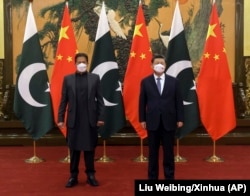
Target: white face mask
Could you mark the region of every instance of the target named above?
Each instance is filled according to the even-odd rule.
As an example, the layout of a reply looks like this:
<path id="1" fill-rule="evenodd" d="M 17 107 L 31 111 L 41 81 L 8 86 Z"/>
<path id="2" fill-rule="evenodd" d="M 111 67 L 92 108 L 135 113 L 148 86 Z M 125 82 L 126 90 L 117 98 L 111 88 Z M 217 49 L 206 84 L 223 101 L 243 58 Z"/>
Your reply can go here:
<path id="1" fill-rule="evenodd" d="M 158 64 L 154 65 L 154 71 L 160 74 L 164 72 L 165 70 L 165 66 L 161 64 Z"/>
<path id="2" fill-rule="evenodd" d="M 83 63 L 81 63 L 77 65 L 77 70 L 80 72 L 85 72 L 87 69 L 87 65 Z"/>

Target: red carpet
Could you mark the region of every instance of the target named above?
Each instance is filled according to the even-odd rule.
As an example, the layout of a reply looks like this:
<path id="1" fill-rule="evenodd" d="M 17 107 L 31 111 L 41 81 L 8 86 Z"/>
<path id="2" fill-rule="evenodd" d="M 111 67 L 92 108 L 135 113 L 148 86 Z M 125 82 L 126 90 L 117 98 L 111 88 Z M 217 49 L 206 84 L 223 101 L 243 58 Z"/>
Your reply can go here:
<path id="1" fill-rule="evenodd" d="M 16 195 L 20 196 L 31 195 L 41 196 L 48 195 L 61 195 L 110 196 L 130 196 L 134 195 L 134 179 L 146 179 L 147 175 L 147 163 L 136 162 L 132 160 L 140 155 L 140 146 L 106 146 L 106 155 L 114 160 L 113 162 L 104 163 L 102 162 L 96 162 L 96 177 L 100 183 L 100 187 L 92 187 L 87 184 L 82 160 L 80 168 L 79 183 L 76 187 L 67 189 L 64 186 L 69 176 L 69 164 L 60 162 L 61 159 L 67 156 L 67 147 L 42 147 L 38 146 L 36 149 L 36 156 L 46 159 L 44 162 L 35 164 L 26 163 L 24 160 L 33 156 L 33 147 L 0 147 L 0 167 L 1 171 L 0 178 L 0 194 L 9 196 Z M 250 179 L 250 161 L 249 157 L 250 151 L 250 146 L 221 146 L 217 145 L 215 154 L 224 160 L 224 162 L 216 163 L 207 162 L 205 159 L 211 156 L 213 151 L 213 146 L 180 146 L 180 156 L 185 157 L 188 161 L 183 163 L 180 162 L 176 163 L 176 179 Z M 98 145 L 96 157 L 103 157 L 103 147 Z M 144 156 L 147 156 L 147 145 L 144 149 Z M 160 178 L 163 179 L 162 173 Z"/>

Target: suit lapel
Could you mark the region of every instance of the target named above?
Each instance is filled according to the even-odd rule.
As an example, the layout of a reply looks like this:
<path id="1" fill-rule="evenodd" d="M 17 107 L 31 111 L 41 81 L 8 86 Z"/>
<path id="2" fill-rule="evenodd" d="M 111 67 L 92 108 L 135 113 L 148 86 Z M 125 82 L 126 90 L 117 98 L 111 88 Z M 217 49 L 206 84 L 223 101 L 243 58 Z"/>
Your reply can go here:
<path id="1" fill-rule="evenodd" d="M 154 75 L 152 75 L 150 79 L 152 84 L 153 84 L 153 87 L 158 94 L 160 95 L 159 91 L 158 90 L 157 86 Z"/>
<path id="2" fill-rule="evenodd" d="M 165 73 L 165 79 L 163 88 L 162 93 L 162 94 L 167 92 L 167 88 L 168 90 L 167 85 L 168 85 L 167 80 L 167 75 Z"/>

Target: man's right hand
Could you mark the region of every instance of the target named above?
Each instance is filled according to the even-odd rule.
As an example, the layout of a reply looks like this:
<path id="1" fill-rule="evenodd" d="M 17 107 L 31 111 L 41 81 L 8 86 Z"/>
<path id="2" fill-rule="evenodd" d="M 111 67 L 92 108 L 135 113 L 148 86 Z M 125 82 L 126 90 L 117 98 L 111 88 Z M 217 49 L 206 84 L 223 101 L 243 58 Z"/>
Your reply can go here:
<path id="1" fill-rule="evenodd" d="M 64 129 L 64 122 L 60 122 L 56 124 L 58 125 L 57 126 L 62 129 L 63 127 Z"/>
<path id="2" fill-rule="evenodd" d="M 140 123 L 143 129 L 146 129 L 146 122 L 144 121 Z"/>

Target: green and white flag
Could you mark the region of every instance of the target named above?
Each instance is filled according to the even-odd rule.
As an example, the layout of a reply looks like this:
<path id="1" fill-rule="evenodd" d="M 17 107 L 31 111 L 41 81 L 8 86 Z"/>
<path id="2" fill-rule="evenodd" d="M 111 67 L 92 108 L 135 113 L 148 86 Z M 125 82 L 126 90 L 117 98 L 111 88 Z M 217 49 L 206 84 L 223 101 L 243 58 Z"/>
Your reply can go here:
<path id="1" fill-rule="evenodd" d="M 30 3 L 27 18 L 24 36 L 23 45 L 20 63 L 18 69 L 15 91 L 14 100 L 14 111 L 17 118 L 23 122 L 25 128 L 35 141 L 37 140 L 46 134 L 50 130 L 54 127 L 54 123 L 53 116 L 51 100 L 48 78 L 46 67 L 43 57 L 36 25 L 34 17 L 32 10 L 32 3 Z"/>
<path id="2" fill-rule="evenodd" d="M 100 135 L 103 139 L 107 139 L 115 133 L 124 127 L 126 122 L 123 103 L 122 94 L 121 82 L 119 80 L 118 64 L 117 64 L 115 56 L 109 27 L 104 3 L 103 2 L 98 24 L 93 55 L 91 64 L 90 71 L 99 75 L 101 80 L 102 93 L 104 97 L 105 111 L 105 122 L 104 126 L 100 127 L 99 131 Z"/>
<path id="3" fill-rule="evenodd" d="M 167 59 L 167 64 L 168 68 L 166 73 L 174 77 L 178 78 L 181 88 L 182 95 L 184 100 L 183 102 L 184 106 L 184 126 L 177 130 L 177 138 L 180 139 L 187 135 L 189 133 L 197 128 L 200 124 L 200 119 L 198 103 L 196 88 L 192 66 L 187 45 L 185 35 L 184 29 L 183 25 L 178 1 L 176 1 L 176 7 L 174 13 L 170 34 L 167 56 L 166 61 Z"/>

